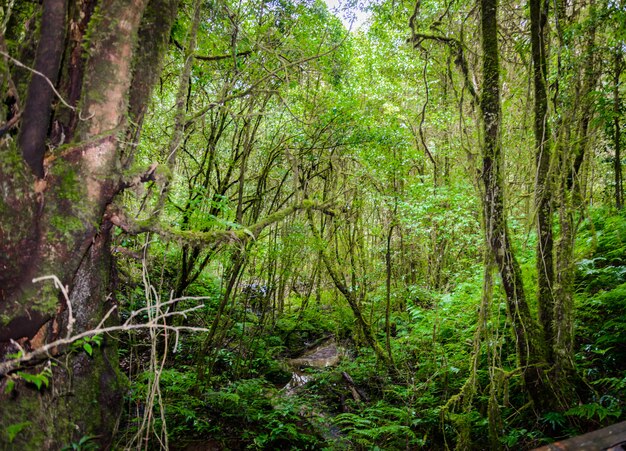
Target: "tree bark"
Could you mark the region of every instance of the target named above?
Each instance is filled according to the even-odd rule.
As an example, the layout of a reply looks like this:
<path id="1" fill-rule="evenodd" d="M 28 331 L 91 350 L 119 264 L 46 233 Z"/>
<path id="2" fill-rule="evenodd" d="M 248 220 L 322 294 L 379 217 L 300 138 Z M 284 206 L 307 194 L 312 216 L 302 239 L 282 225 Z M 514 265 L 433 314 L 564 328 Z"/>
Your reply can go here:
<path id="1" fill-rule="evenodd" d="M 32 283 L 32 278 L 55 274 L 67 288 L 75 322 L 73 332 L 77 333 L 95 327 L 111 306 L 110 292 L 111 258 L 109 241 L 111 224 L 105 214 L 106 206 L 111 203 L 121 186 L 120 159 L 121 141 L 127 128 L 128 100 L 136 51 L 137 34 L 148 0 L 101 0 L 88 25 L 88 55 L 80 87 L 81 99 L 77 107 L 80 116 L 72 143 L 42 161 L 43 172 L 34 170 L 39 179 L 34 178 L 25 164 L 32 166 L 27 155 L 22 159 L 19 149 L 9 141 L 4 141 L 0 162 L 0 178 L 7 188 L 2 190 L 0 238 L 0 359 L 17 350 L 10 340 L 21 342 L 22 346 L 35 348 L 66 333 L 69 318 L 65 302 L 51 283 Z M 116 341 L 104 336 L 103 344 L 90 356 L 83 352 L 73 352 L 62 358 L 53 358 L 52 373 L 48 387 L 36 391 L 14 374 L 17 384 L 11 393 L 0 392 L 0 430 L 23 421 L 27 425 L 9 445 L 5 434 L 0 435 L 0 448 L 59 449 L 86 436 L 96 436 L 100 448 L 108 448 L 113 429 L 121 408 L 125 383 L 118 371 Z M 37 373 L 49 363 L 35 361 L 31 366 L 20 368 L 23 372 Z M 158 70 L 158 61 L 151 61 L 151 70 Z M 25 110 L 25 124 L 34 118 Z M 55 32 L 64 35 L 68 32 L 63 26 Z M 66 54 L 70 54 L 74 44 L 69 41 Z M 31 84 L 40 82 L 40 77 L 32 76 Z M 48 131 L 48 120 L 38 125 Z M 160 32 L 169 37 L 169 29 L 162 28 Z M 59 356 L 69 350 L 58 349 Z"/>
<path id="2" fill-rule="evenodd" d="M 560 389 L 563 406 L 570 406 L 575 402 L 574 391 L 571 382 L 575 374 L 574 361 L 574 303 L 573 299 L 575 270 L 574 248 L 578 223 L 578 212 L 582 205 L 583 185 L 581 178 L 581 168 L 590 143 L 590 134 L 589 130 L 593 115 L 594 100 L 592 94 L 596 87 L 599 75 L 595 62 L 596 44 L 596 12 L 593 0 L 589 5 L 591 20 L 587 34 L 582 67 L 576 75 L 578 79 L 577 83 L 572 83 L 573 100 L 562 114 L 569 119 L 562 124 L 559 154 L 561 178 L 558 191 L 558 205 L 560 236 L 557 243 L 556 264 L 559 269 L 556 279 L 554 314 L 554 333 L 553 352 L 554 358 L 553 381 Z"/>
<path id="3" fill-rule="evenodd" d="M 530 0 L 531 38 L 534 90 L 534 124 L 535 146 L 536 175 L 535 184 L 535 206 L 537 214 L 537 293 L 539 316 L 539 321 L 543 329 L 543 336 L 547 347 L 548 361 L 552 361 L 551 354 L 551 345 L 554 340 L 554 278 L 553 237 L 552 184 L 550 180 L 551 147 L 550 132 L 548 124 L 546 41 L 547 12 L 544 8 L 541 0 Z"/>
<path id="4" fill-rule="evenodd" d="M 507 301 L 508 311 L 513 330 L 519 362 L 523 372 L 523 378 L 526 389 L 535 403 L 541 405 L 544 401 L 545 386 L 542 377 L 543 351 L 537 344 L 535 335 L 536 327 L 532 319 L 525 294 L 520 266 L 516 259 L 511 245 L 504 208 L 503 162 L 501 138 L 501 120 L 498 41 L 497 36 L 497 0 L 481 0 L 482 47 L 483 53 L 483 81 L 481 103 L 481 108 L 483 123 L 483 169 L 482 178 L 484 189 L 484 210 L 486 241 L 498 267 Z"/>
<path id="5" fill-rule="evenodd" d="M 41 23 L 41 33 L 35 61 L 35 70 L 40 74 L 33 74 L 28 89 L 19 136 L 19 142 L 24 160 L 38 178 L 44 178 L 44 168 L 43 163 L 46 146 L 45 141 L 47 135 L 52 109 L 54 94 L 51 84 L 56 84 L 63 54 L 65 33 L 65 23 L 67 12 L 67 0 L 44 0 L 43 5 L 43 13 Z"/>
<path id="6" fill-rule="evenodd" d="M 623 56 L 619 48 L 615 50 L 614 58 L 613 91 L 613 145 L 615 154 L 614 158 L 615 202 L 617 210 L 621 210 L 623 206 L 623 188 L 622 179 L 621 156 L 621 128 L 620 118 L 621 102 L 619 89 L 621 75 L 623 68 Z"/>

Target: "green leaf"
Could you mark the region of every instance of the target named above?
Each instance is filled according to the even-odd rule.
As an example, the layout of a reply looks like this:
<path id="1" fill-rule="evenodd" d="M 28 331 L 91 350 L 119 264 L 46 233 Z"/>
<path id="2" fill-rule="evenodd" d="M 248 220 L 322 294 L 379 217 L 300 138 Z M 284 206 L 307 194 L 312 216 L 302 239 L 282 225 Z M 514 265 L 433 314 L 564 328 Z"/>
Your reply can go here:
<path id="1" fill-rule="evenodd" d="M 52 376 L 52 371 L 48 368 L 46 368 L 37 374 L 33 374 L 22 372 L 17 372 L 17 375 L 27 382 L 35 385 L 39 391 L 43 387 L 41 386 L 49 387 L 49 377 Z"/>
<path id="2" fill-rule="evenodd" d="M 17 351 L 19 352 L 7 354 L 7 358 L 10 359 L 21 359 L 19 358 L 23 357 L 23 351 L 21 350 Z"/>
<path id="3" fill-rule="evenodd" d="M 27 382 L 36 385 L 37 389 L 40 390 L 43 382 L 40 376 L 22 372 L 18 372 L 17 375 Z"/>
<path id="4" fill-rule="evenodd" d="M 93 348 L 91 344 L 87 342 L 84 342 L 83 344 L 83 348 L 88 355 L 91 356 L 92 356 L 93 350 Z"/>
<path id="5" fill-rule="evenodd" d="M 101 335 L 93 335 L 95 336 L 91 337 L 91 342 L 95 344 L 95 345 L 99 347 L 102 343 L 103 339 L 103 336 Z"/>
<path id="6" fill-rule="evenodd" d="M 4 393 L 7 394 L 11 393 L 14 388 L 15 384 L 15 382 L 13 379 L 9 379 L 7 382 L 6 387 L 5 385 Z"/>
<path id="7" fill-rule="evenodd" d="M 9 443 L 12 443 L 15 438 L 24 428 L 30 426 L 32 423 L 29 421 L 25 421 L 27 422 L 23 422 L 11 425 L 6 428 Z"/>

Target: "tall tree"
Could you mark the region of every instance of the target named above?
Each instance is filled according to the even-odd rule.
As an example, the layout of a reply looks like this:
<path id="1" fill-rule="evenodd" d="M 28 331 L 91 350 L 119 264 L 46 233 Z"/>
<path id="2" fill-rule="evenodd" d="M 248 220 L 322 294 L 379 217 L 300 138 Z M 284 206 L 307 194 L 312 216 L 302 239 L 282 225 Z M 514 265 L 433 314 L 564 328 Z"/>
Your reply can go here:
<path id="1" fill-rule="evenodd" d="M 593 0 L 586 5 L 580 19 L 566 24 L 570 27 L 579 27 L 585 32 L 578 34 L 574 34 L 563 41 L 559 53 L 578 60 L 574 63 L 566 60 L 564 66 L 558 68 L 559 78 L 570 78 L 570 83 L 557 87 L 555 94 L 555 111 L 564 119 L 558 122 L 556 152 L 559 164 L 558 169 L 559 174 L 556 203 L 559 221 L 559 238 L 555 255 L 555 263 L 559 270 L 556 276 L 554 306 L 554 338 L 552 344 L 554 385 L 560 388 L 562 406 L 574 401 L 571 382 L 574 371 L 574 281 L 575 271 L 574 248 L 581 209 L 585 208 L 584 202 L 585 180 L 584 164 L 592 144 L 593 117 L 597 114 L 596 107 L 595 90 L 600 74 L 597 64 L 598 8 Z M 570 387 L 566 382 L 570 380 Z"/>
<path id="2" fill-rule="evenodd" d="M 614 162 L 614 175 L 615 191 L 614 196 L 616 208 L 621 211 L 623 204 L 623 187 L 621 157 L 622 148 L 621 143 L 622 139 L 621 134 L 621 109 L 620 80 L 624 65 L 622 49 L 616 46 L 613 57 L 613 132 Z"/>
<path id="3" fill-rule="evenodd" d="M 535 203 L 537 222 L 537 290 L 539 314 L 539 321 L 543 328 L 544 339 L 550 355 L 553 341 L 554 280 L 553 237 L 552 185 L 550 181 L 551 147 L 548 110 L 547 61 L 546 55 L 547 25 L 547 4 L 539 0 L 529 0 L 531 24 L 530 28 L 531 38 L 531 49 L 533 68 L 535 156 L 536 167 L 535 182 Z"/>
<path id="4" fill-rule="evenodd" d="M 177 4 L 177 0 L 83 0 L 70 4 L 70 21 L 65 20 L 65 1 L 45 0 L 34 66 L 27 89 L 19 95 L 26 98 L 17 142 L 5 136 L 1 143 L 0 179 L 3 185 L 1 204 L 0 243 L 0 322 L 0 358 L 5 359 L 22 347 L 25 351 L 38 348 L 50 340 L 96 327 L 110 307 L 110 221 L 105 209 L 125 185 L 121 171 L 123 150 L 127 155 L 135 148 L 125 144 L 129 114 L 139 124 L 156 77 Z M 27 386 L 28 377 L 3 373 L 3 386 L 11 381 L 12 390 L 1 390 L 0 429 L 22 423 L 22 429 L 10 446 L 24 446 L 29 449 L 57 449 L 87 435 L 97 436 L 101 446 L 106 447 L 121 407 L 125 383 L 118 373 L 115 340 L 105 339 L 102 347 L 93 351 L 93 357 L 83 353 L 70 354 L 63 361 L 56 357 L 66 349 L 56 349 L 46 362 L 37 361 L 21 368 L 22 374 L 38 374 L 47 382 L 38 392 Z M 51 283 L 33 283 L 33 278 L 55 274 L 69 290 L 69 305 Z M 24 64 L 10 55 L 5 55 L 16 67 Z M 63 97 L 75 101 L 68 105 Z"/>
<path id="5" fill-rule="evenodd" d="M 530 312 L 524 288 L 521 270 L 513 251 L 505 213 L 503 174 L 503 160 L 501 134 L 500 75 L 497 18 L 497 0 L 481 0 L 482 54 L 482 64 L 483 74 L 481 99 L 480 103 L 483 121 L 483 164 L 482 179 L 484 187 L 484 218 L 487 245 L 498 267 L 507 301 L 509 315 L 512 325 L 520 367 L 523 373 L 523 379 L 527 390 L 537 405 L 541 406 L 545 399 L 546 392 L 540 366 L 544 361 L 541 348 L 538 343 L 535 325 Z"/>

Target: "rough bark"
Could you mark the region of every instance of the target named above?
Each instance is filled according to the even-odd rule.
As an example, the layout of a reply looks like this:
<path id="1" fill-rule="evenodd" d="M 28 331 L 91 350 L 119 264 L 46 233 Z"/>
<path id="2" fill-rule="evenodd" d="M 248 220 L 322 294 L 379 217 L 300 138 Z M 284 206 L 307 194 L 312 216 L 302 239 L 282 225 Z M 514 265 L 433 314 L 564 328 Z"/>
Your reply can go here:
<path id="1" fill-rule="evenodd" d="M 623 190 L 621 160 L 621 135 L 620 108 L 621 104 L 620 91 L 620 79 L 623 68 L 623 56 L 620 49 L 616 49 L 614 55 L 613 91 L 613 145 L 615 154 L 614 157 L 614 172 L 615 194 L 614 194 L 616 209 L 621 210 L 623 206 Z"/>
<path id="2" fill-rule="evenodd" d="M 98 0 L 78 0 L 69 4 L 70 19 L 68 34 L 68 47 L 65 57 L 67 61 L 66 70 L 61 81 L 61 90 L 70 106 L 76 107 L 81 98 L 82 90 L 82 85 L 87 57 L 83 47 L 85 35 Z M 58 129 L 56 132 L 59 136 L 52 137 L 56 145 L 68 143 L 73 140 L 75 130 L 79 122 L 79 114 L 75 109 L 68 112 L 56 111 L 54 127 Z"/>
<path id="3" fill-rule="evenodd" d="M 550 179 L 551 147 L 550 132 L 548 124 L 546 41 L 547 12 L 544 8 L 541 0 L 530 0 L 531 38 L 533 69 L 534 97 L 534 124 L 535 146 L 536 175 L 535 184 L 535 205 L 537 216 L 537 291 L 539 318 L 548 352 L 548 360 L 552 362 L 551 353 L 551 344 L 554 340 L 554 283 L 553 230 L 552 192 Z"/>
<path id="4" fill-rule="evenodd" d="M 29 86 L 25 104 L 19 138 L 23 158 L 36 176 L 40 178 L 44 177 L 44 170 L 43 163 L 46 145 L 45 140 L 47 135 L 52 109 L 54 94 L 51 84 L 56 84 L 60 67 L 64 47 L 65 23 L 67 12 L 67 0 L 44 0 L 43 5 L 43 11 L 41 23 L 41 34 L 35 60 L 35 70 L 41 74 L 33 74 Z"/>
<path id="5" fill-rule="evenodd" d="M 580 80 L 569 88 L 574 90 L 573 103 L 566 105 L 568 121 L 564 122 L 560 131 L 562 145 L 560 146 L 561 178 L 558 191 L 558 201 L 560 236 L 557 243 L 556 262 L 559 271 L 556 277 L 556 287 L 554 311 L 554 340 L 553 344 L 554 362 L 553 378 L 563 396 L 563 405 L 571 405 L 575 400 L 571 386 L 572 377 L 575 373 L 574 368 L 574 309 L 573 300 L 575 267 L 574 250 L 578 221 L 578 212 L 583 204 L 583 184 L 581 171 L 590 141 L 590 124 L 593 116 L 594 100 L 592 95 L 599 77 L 596 61 L 596 14 L 593 0 L 589 5 L 591 21 L 587 35 L 582 67 L 575 77 Z M 570 387 L 566 387 L 564 381 L 570 381 Z"/>
<path id="6" fill-rule="evenodd" d="M 174 23 L 178 6 L 180 0 L 150 0 L 148 7 L 144 15 L 138 35 L 138 47 L 142 50 L 135 60 L 133 71 L 133 79 L 129 96 L 129 130 L 130 142 L 137 142 L 152 90 L 158 80 L 161 70 L 162 57 L 167 49 L 170 37 L 169 31 Z"/>
<path id="7" fill-rule="evenodd" d="M 537 345 L 535 334 L 536 328 L 532 319 L 525 295 L 520 267 L 514 255 L 507 226 L 504 206 L 503 161 L 501 139 L 501 118 L 498 43 L 497 36 L 497 0 L 481 0 L 482 47 L 483 53 L 483 79 L 481 105 L 483 124 L 483 168 L 482 179 L 484 187 L 484 213 L 487 244 L 498 267 L 507 301 L 508 310 L 513 330 L 519 362 L 523 372 L 523 379 L 527 390 L 534 402 L 540 405 L 544 400 L 545 389 L 540 366 L 543 362 L 543 352 Z"/>
<path id="8" fill-rule="evenodd" d="M 109 290 L 111 263 L 109 240 L 111 224 L 105 214 L 105 209 L 121 187 L 120 160 L 120 139 L 127 129 L 128 98 L 132 77 L 132 63 L 135 55 L 137 32 L 148 0 L 101 0 L 88 26 L 88 55 L 80 85 L 81 100 L 78 105 L 81 119 L 77 123 L 74 141 L 45 160 L 43 178 L 35 181 L 16 146 L 6 141 L 0 155 L 0 180 L 2 184 L 0 235 L 0 287 L 0 359 L 15 351 L 9 340 L 19 340 L 23 346 L 34 348 L 66 332 L 67 312 L 57 290 L 47 283 L 32 284 L 32 277 L 55 274 L 67 286 L 75 320 L 74 333 L 94 327 L 110 307 Z M 18 378 L 12 393 L 1 393 L 0 428 L 26 421 L 27 425 L 9 446 L 6 435 L 0 436 L 0 448 L 21 446 L 27 449 L 58 449 L 88 435 L 96 436 L 101 448 L 108 447 L 121 404 L 125 380 L 118 374 L 115 341 L 105 337 L 104 344 L 90 355 L 74 352 L 61 359 L 59 353 L 56 358 L 62 365 L 53 366 L 49 387 L 37 391 Z M 35 362 L 32 366 L 21 370 L 33 373 L 40 371 L 47 362 Z M 73 48 L 70 41 L 66 55 Z M 156 61 L 150 66 L 156 71 Z M 7 376 L 0 383 L 4 387 Z M 60 73 L 69 74 L 68 68 Z M 69 57 L 66 64 L 73 64 Z"/>

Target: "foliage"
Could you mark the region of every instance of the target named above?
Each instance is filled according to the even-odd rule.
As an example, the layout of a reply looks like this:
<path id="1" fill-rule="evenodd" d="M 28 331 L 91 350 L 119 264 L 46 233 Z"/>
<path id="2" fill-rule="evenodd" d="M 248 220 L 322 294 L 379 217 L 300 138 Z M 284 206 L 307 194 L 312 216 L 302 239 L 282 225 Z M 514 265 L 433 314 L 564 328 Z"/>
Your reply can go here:
<path id="1" fill-rule="evenodd" d="M 166 417 L 170 439 L 182 443 L 192 442 L 209 436 L 226 446 L 246 447 L 252 449 L 259 449 L 293 447 L 300 449 L 313 449 L 318 440 L 300 414 L 301 407 L 297 400 L 277 397 L 276 389 L 263 379 L 242 379 L 217 391 L 206 389 L 200 390 L 196 374 L 190 370 L 184 371 L 169 369 L 161 373 L 161 387 L 166 408 Z M 133 390 L 137 393 L 141 393 L 142 389 L 140 381 Z M 145 373 L 144 378 L 151 377 L 150 373 Z M 141 401 L 136 399 L 130 401 L 136 403 Z"/>
<path id="2" fill-rule="evenodd" d="M 365 407 L 353 413 L 343 413 L 336 416 L 333 421 L 347 437 L 356 449 L 378 449 L 424 446 L 424 440 L 418 438 L 411 428 L 417 423 L 417 419 L 411 419 L 412 415 L 404 409 L 393 407 L 383 402 L 379 402 L 374 405 Z"/>
<path id="3" fill-rule="evenodd" d="M 93 346 L 100 347 L 102 343 L 103 337 L 99 335 L 96 335 L 87 337 L 78 340 L 72 344 L 72 349 L 77 350 L 82 349 L 91 357 L 93 353 Z"/>
<path id="4" fill-rule="evenodd" d="M 43 370 L 36 374 L 33 374 L 22 371 L 19 371 L 15 374 L 28 383 L 32 384 L 36 386 L 39 391 L 44 387 L 48 387 L 50 383 L 50 379 L 52 375 L 52 369 L 46 366 Z"/>
<path id="5" fill-rule="evenodd" d="M 626 263 L 622 258 L 626 249 L 626 231 L 623 213 L 606 217 L 606 210 L 592 211 L 592 217 L 583 225 L 582 236 L 581 259 L 578 266 L 577 284 L 579 288 L 577 296 L 579 331 L 578 337 L 580 362 L 586 369 L 588 376 L 594 379 L 609 376 L 619 376 L 624 369 L 625 352 L 622 345 L 626 339 L 626 317 L 624 313 L 626 308 Z"/>
<path id="6" fill-rule="evenodd" d="M 70 445 L 64 447 L 61 451 L 92 451 L 98 449 L 98 444 L 94 440 L 98 437 L 88 436 L 83 436 L 76 442 L 74 442 Z"/>
<path id="7" fill-rule="evenodd" d="M 138 321 L 149 319 L 148 300 L 183 298 L 170 306 L 162 330 L 137 331 L 119 336 L 121 364 L 131 381 L 120 445 L 141 428 L 144 415 L 157 419 L 153 429 L 167 430 L 169 442 L 184 444 L 210 437 L 226 449 L 349 449 L 478 448 L 486 446 L 521 449 L 625 418 L 626 349 L 626 213 L 613 210 L 614 179 L 605 169 L 621 168 L 614 138 L 625 113 L 620 58 L 624 48 L 624 15 L 614 2 L 578 4 L 572 11 L 548 10 L 546 87 L 553 105 L 544 121 L 551 156 L 548 193 L 540 186 L 534 139 L 532 42 L 525 4 L 499 2 L 496 50 L 502 100 L 491 109 L 502 115 L 496 160 L 484 152 L 485 101 L 493 90 L 480 86 L 485 70 L 478 2 L 379 1 L 368 4 L 369 25 L 351 33 L 321 0 L 180 2 L 156 88 L 144 118 L 129 117 L 129 135 L 120 132 L 112 168 L 123 173 L 118 196 L 108 204 L 100 233 L 111 240 L 115 268 L 110 279 L 122 321 L 140 310 Z M 574 341 L 559 348 L 567 359 L 567 387 L 574 396 L 555 407 L 548 395 L 543 406 L 527 382 L 531 368 L 556 368 L 549 322 L 539 325 L 545 308 L 563 315 L 554 325 L 574 324 Z M 295 369 L 288 362 L 331 338 L 343 349 L 338 367 L 303 371 L 311 381 L 289 393 L 283 390 Z M 553 305 L 541 297 L 537 224 L 539 216 L 553 220 L 555 271 Z M 29 57 L 36 49 L 18 45 L 29 20 L 37 21 L 37 7 L 17 5 L 12 24 L 3 19 L 9 51 Z M 19 379 L 43 392 L 53 384 L 49 367 L 36 375 L 25 368 L 8 376 L 3 396 L 14 396 Z M 521 266 L 514 288 L 526 294 L 512 301 L 506 274 L 491 277 L 491 265 L 503 251 Z M 102 335 L 76 341 L 68 350 L 97 364 L 94 348 L 108 348 Z M 100 225 L 105 204 L 92 219 L 52 215 L 51 226 L 64 229 Z M 499 215 L 498 233 L 508 247 L 490 250 L 484 234 L 496 211 Z M 23 90 L 24 75 L 2 65 L 3 91 Z M 498 201 L 490 205 L 484 182 L 497 167 Z M 58 190 L 63 205 L 78 204 L 83 196 L 64 184 Z M 50 139 L 50 167 L 58 169 L 73 147 L 57 152 Z M 87 434 L 67 449 L 88 449 L 96 442 Z M 9 443 L 29 424 L 17 422 L 7 433 Z M 533 356 L 523 353 L 521 339 L 532 336 Z M 49 127 L 52 131 L 69 112 L 58 111 Z M 14 141 L 9 129 L 2 131 L 2 140 Z M 3 118 L 14 114 L 7 100 Z M 535 383 L 554 377 L 548 370 Z M 549 212 L 538 207 L 545 195 Z M 71 185 L 81 181 L 70 170 Z M 72 248 L 60 254 L 79 256 Z M 62 80 L 62 91 L 74 83 Z"/>
<path id="8" fill-rule="evenodd" d="M 28 422 L 22 422 L 14 424 L 11 425 L 7 427 L 5 432 L 7 436 L 8 443 L 12 443 L 17 435 L 24 429 L 33 425 L 32 424 L 31 422 L 27 421 Z"/>

